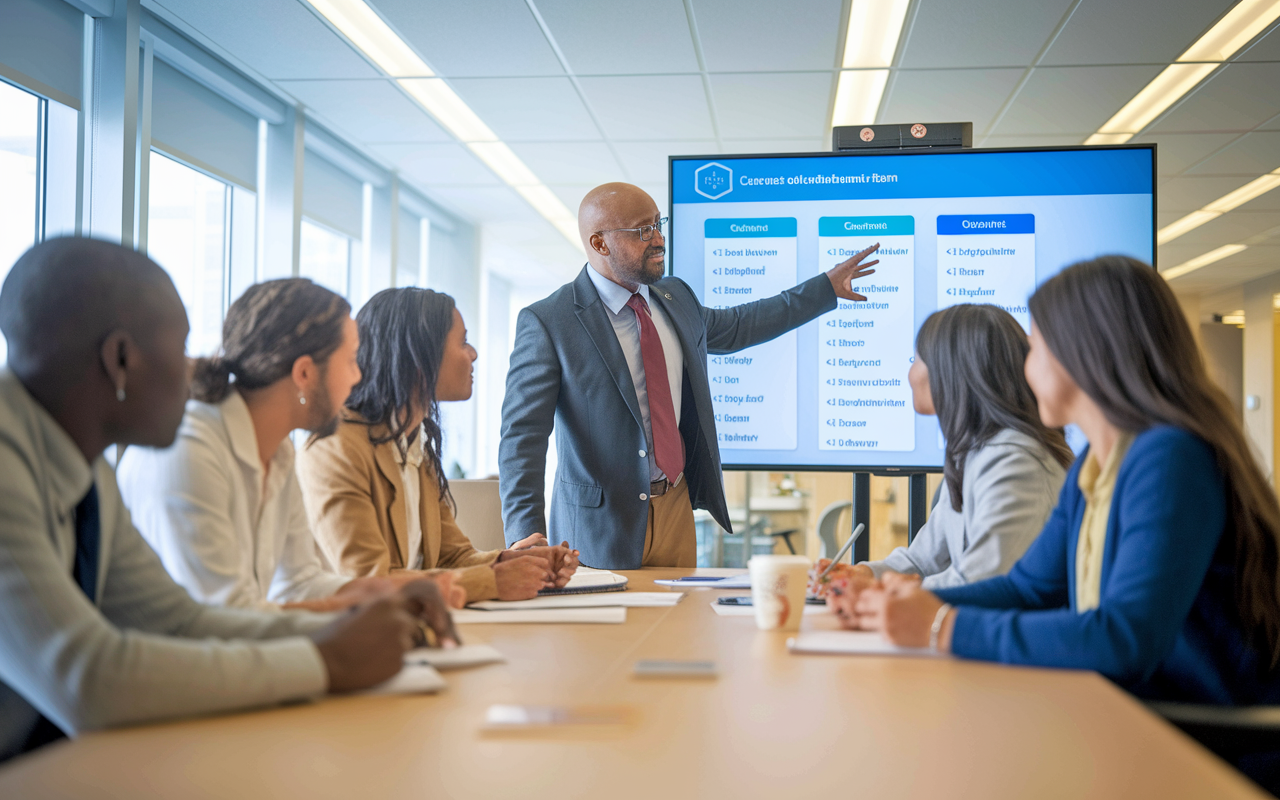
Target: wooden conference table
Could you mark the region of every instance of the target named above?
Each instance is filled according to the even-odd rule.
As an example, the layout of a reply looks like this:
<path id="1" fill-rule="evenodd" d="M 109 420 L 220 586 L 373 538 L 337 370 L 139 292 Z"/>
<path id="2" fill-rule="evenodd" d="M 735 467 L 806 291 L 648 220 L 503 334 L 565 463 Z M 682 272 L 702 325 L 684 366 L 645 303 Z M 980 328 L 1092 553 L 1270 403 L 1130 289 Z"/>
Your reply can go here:
<path id="1" fill-rule="evenodd" d="M 334 798 L 724 798 L 849 796 L 868 798 L 1239 798 L 1264 796 L 1245 779 L 1101 677 L 1091 673 L 1026 669 L 951 660 L 789 655 L 783 634 L 758 632 L 751 617 L 717 617 L 708 604 L 721 592 L 696 588 L 673 608 L 629 608 L 625 624 L 475 625 L 461 629 L 468 642 L 488 642 L 504 652 L 510 662 L 446 673 L 449 689 L 435 696 L 335 698 L 309 704 L 94 734 L 47 749 L 0 770 L 0 798 Z M 487 707 L 493 703 L 623 705 L 635 711 L 625 724 L 497 735 L 480 733 Z M 716 660 L 721 674 L 716 680 L 633 678 L 633 663 L 644 658 Z M 628 573 L 632 588 L 653 591 L 652 579 L 688 574 L 691 570 L 649 569 Z M 831 621 L 809 616 L 807 627 Z"/>

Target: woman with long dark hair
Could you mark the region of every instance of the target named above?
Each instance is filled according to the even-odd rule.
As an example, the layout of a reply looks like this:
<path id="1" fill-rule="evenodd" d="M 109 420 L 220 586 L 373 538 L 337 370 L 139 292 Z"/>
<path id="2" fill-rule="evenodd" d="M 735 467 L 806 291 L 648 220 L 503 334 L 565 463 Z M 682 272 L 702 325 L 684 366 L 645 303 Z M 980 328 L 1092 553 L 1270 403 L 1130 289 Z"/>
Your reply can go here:
<path id="1" fill-rule="evenodd" d="M 298 473 L 312 527 L 323 552 L 342 574 L 352 577 L 383 575 L 395 572 L 453 570 L 469 601 L 528 599 L 543 589 L 564 585 L 577 567 L 576 555 L 565 545 L 549 548 L 540 534 L 504 550 L 477 551 L 456 523 L 443 463 L 439 402 L 467 400 L 472 394 L 472 365 L 478 354 L 467 341 L 465 325 L 452 297 L 429 289 L 401 288 L 377 292 L 358 313 L 360 381 L 351 392 L 336 435 L 311 441 L 299 456 Z"/>
<path id="2" fill-rule="evenodd" d="M 937 311 L 925 320 L 917 336 L 915 359 L 908 373 L 916 413 L 937 416 L 946 442 L 944 464 L 945 484 L 931 515 L 909 547 L 895 549 L 885 560 L 839 568 L 836 591 L 856 593 L 891 571 L 922 578 L 924 587 L 931 589 L 961 585 L 1006 573 L 1027 549 L 1050 515 L 1072 456 L 1061 431 L 1042 424 L 1034 397 L 1022 372 L 1028 349 L 1027 334 L 1009 313 L 996 306 L 963 304 Z"/>
<path id="3" fill-rule="evenodd" d="M 1046 425 L 1077 424 L 1090 443 L 1068 475 L 1058 505 L 1041 535 L 1007 576 L 933 593 L 901 580 L 862 592 L 849 611 L 863 627 L 881 629 L 895 644 L 932 647 L 964 657 L 1018 664 L 1096 670 L 1143 698 L 1231 705 L 1277 702 L 1280 689 L 1280 508 L 1224 393 L 1212 383 L 1171 289 L 1150 266 L 1126 257 L 1109 256 L 1071 266 L 1044 284 L 1029 300 L 1033 323 L 1026 373 Z"/>

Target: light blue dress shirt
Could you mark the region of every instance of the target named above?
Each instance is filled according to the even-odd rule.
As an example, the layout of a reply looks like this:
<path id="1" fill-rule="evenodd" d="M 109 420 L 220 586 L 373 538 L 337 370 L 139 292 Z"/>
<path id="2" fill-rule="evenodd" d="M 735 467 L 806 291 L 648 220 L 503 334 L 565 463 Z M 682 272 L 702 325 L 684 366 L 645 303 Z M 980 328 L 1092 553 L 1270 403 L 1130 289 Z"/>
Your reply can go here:
<path id="1" fill-rule="evenodd" d="M 640 345 L 640 329 L 633 310 L 626 305 L 633 293 L 599 273 L 592 265 L 588 270 L 588 274 L 606 308 L 628 366 L 636 392 L 643 423 L 651 480 L 658 481 L 665 475 L 658 467 L 652 453 L 653 437 L 645 374 Z M 676 332 L 661 309 L 649 300 L 649 286 L 641 284 L 638 292 L 648 305 L 662 346 L 677 424 L 680 422 L 684 367 L 682 346 Z"/>

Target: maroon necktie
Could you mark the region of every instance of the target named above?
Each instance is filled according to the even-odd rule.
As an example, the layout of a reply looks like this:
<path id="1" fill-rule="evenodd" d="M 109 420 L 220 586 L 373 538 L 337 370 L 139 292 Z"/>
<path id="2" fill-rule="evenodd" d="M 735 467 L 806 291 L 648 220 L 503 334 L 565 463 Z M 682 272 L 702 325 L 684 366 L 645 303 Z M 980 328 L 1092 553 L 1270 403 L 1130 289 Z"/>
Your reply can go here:
<path id="1" fill-rule="evenodd" d="M 684 446 L 678 429 L 662 344 L 646 302 L 640 294 L 634 292 L 626 304 L 635 312 L 640 332 L 640 347 L 645 376 L 653 442 L 654 458 L 657 465 L 670 481 L 675 481 L 684 470 Z"/>

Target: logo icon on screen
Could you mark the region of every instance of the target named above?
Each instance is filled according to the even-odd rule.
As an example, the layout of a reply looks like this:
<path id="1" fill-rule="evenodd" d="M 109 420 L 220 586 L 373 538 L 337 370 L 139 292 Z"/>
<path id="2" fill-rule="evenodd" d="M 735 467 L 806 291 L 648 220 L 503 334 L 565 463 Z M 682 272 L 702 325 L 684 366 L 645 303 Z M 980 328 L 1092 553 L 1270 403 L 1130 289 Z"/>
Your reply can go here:
<path id="1" fill-rule="evenodd" d="M 695 190 L 698 194 L 713 200 L 718 199 L 732 191 L 733 174 L 731 169 L 718 163 L 713 162 L 698 168 L 694 173 L 695 183 Z"/>

